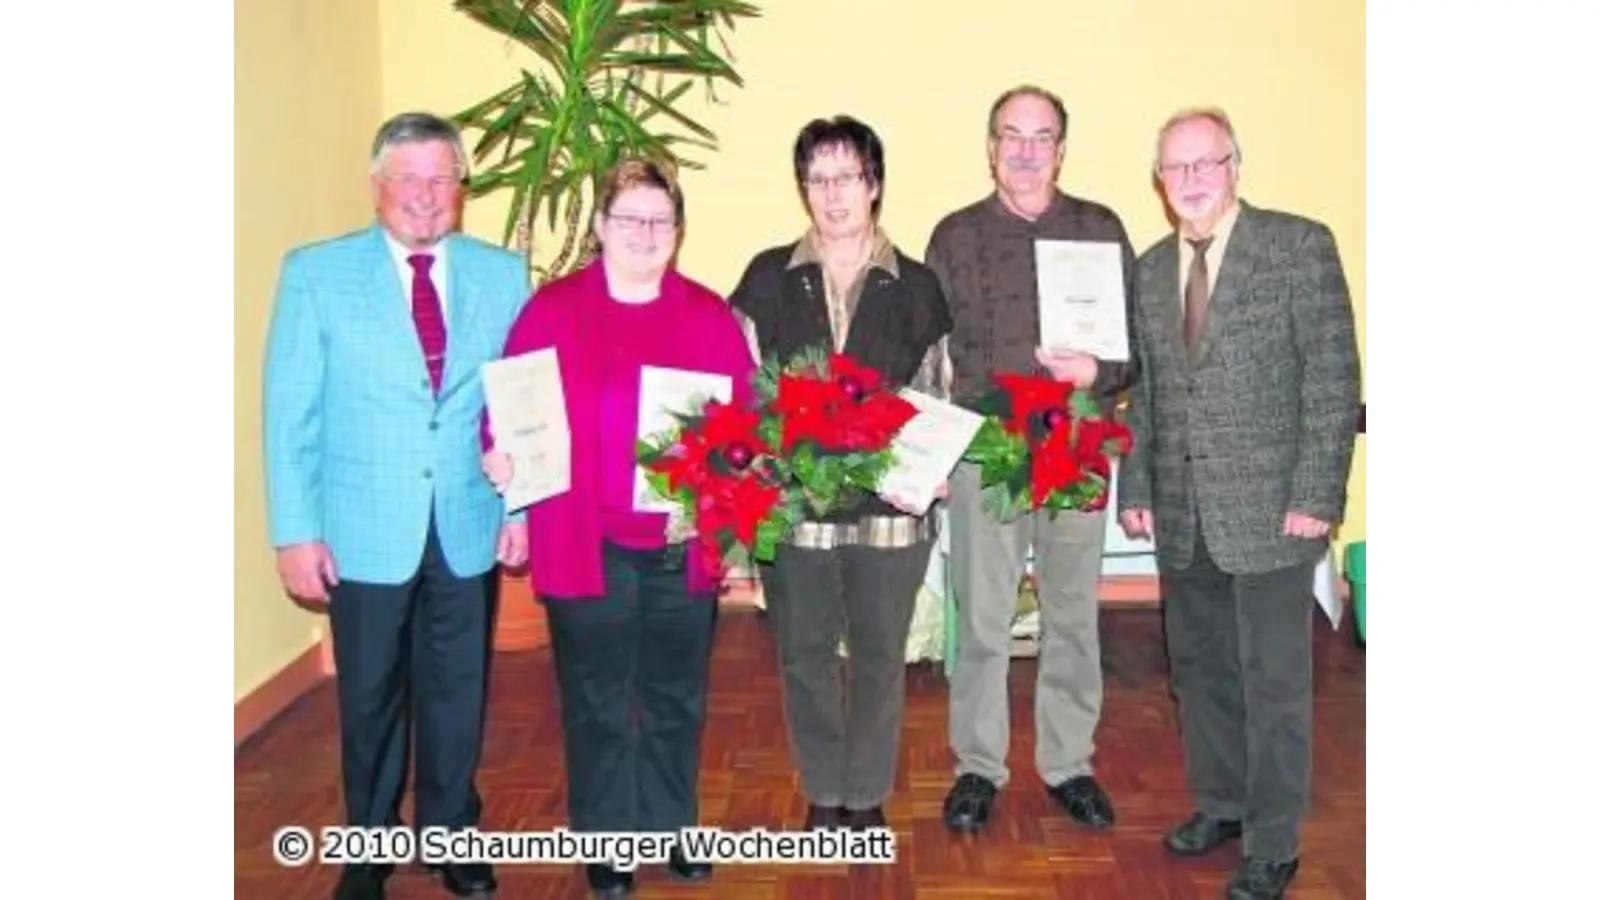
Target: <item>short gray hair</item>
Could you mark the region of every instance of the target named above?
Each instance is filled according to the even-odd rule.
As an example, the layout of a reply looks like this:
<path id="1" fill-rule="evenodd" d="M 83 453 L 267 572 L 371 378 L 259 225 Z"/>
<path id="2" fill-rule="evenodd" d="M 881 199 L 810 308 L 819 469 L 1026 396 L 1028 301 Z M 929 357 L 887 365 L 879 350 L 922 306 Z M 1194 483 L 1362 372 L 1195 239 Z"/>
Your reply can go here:
<path id="1" fill-rule="evenodd" d="M 1152 163 L 1153 170 L 1159 177 L 1161 164 L 1160 153 L 1162 144 L 1167 134 L 1177 126 L 1196 119 L 1203 119 L 1211 122 L 1223 130 L 1230 142 L 1232 160 L 1235 167 L 1242 165 L 1242 151 L 1230 118 L 1222 108 L 1214 106 L 1198 106 L 1183 109 L 1171 115 L 1161 127 L 1156 138 L 1154 157 Z"/>
<path id="2" fill-rule="evenodd" d="M 423 112 L 406 112 L 391 118 L 380 127 L 373 141 L 370 158 L 371 172 L 375 174 L 381 170 L 393 148 L 401 144 L 440 141 L 447 142 L 453 147 L 457 161 L 457 174 L 464 180 L 467 176 L 467 158 L 459 129 L 450 121 L 432 114 Z"/>

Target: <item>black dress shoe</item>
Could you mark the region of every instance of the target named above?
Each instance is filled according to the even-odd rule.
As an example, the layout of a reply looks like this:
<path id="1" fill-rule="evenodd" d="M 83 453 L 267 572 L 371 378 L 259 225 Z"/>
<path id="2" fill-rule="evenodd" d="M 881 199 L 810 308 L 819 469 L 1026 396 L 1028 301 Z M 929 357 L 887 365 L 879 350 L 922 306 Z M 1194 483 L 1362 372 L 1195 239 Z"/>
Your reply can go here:
<path id="1" fill-rule="evenodd" d="M 1163 844 L 1171 852 L 1180 856 L 1196 856 L 1208 853 L 1229 840 L 1239 839 L 1242 834 L 1242 824 L 1236 820 L 1226 820 L 1198 811 L 1190 819 L 1164 835 Z"/>
<path id="2" fill-rule="evenodd" d="M 681 881 L 696 882 L 708 879 L 712 873 L 712 865 L 708 862 L 690 861 L 683 853 L 680 847 L 675 846 L 670 852 L 667 868 L 672 877 Z"/>
<path id="3" fill-rule="evenodd" d="M 334 894 L 334 900 L 385 900 L 385 880 L 388 873 L 387 869 L 361 865 L 354 865 L 344 868 Z"/>
<path id="4" fill-rule="evenodd" d="M 810 805 L 803 829 L 808 831 L 837 829 L 845 826 L 847 811 L 842 807 L 827 807 Z"/>
<path id="5" fill-rule="evenodd" d="M 586 864 L 587 879 L 591 889 L 591 896 L 597 898 L 624 898 L 632 892 L 634 885 L 634 877 L 632 872 L 618 871 L 607 864 Z"/>
<path id="6" fill-rule="evenodd" d="M 975 774 L 968 773 L 960 776 L 946 796 L 943 807 L 945 824 L 951 829 L 966 830 L 977 830 L 987 822 L 998 787 L 987 779 Z"/>
<path id="7" fill-rule="evenodd" d="M 1069 816 L 1075 820 L 1090 827 L 1103 829 L 1111 827 L 1115 821 L 1115 815 L 1110 799 L 1092 775 L 1076 776 L 1050 788 L 1049 793 L 1064 806 Z"/>
<path id="8" fill-rule="evenodd" d="M 497 888 L 497 883 L 490 865 L 482 863 L 447 863 L 430 866 L 431 870 L 439 877 L 442 885 L 454 896 L 465 898 L 492 898 Z"/>
<path id="9" fill-rule="evenodd" d="M 1260 858 L 1248 857 L 1243 860 L 1230 879 L 1226 895 L 1227 900 L 1281 900 L 1298 869 L 1298 859 L 1285 862 L 1274 862 Z"/>
<path id="10" fill-rule="evenodd" d="M 846 819 L 849 829 L 856 831 L 865 831 L 871 829 L 879 829 L 888 827 L 882 806 L 876 806 L 871 808 L 858 810 L 848 810 Z"/>

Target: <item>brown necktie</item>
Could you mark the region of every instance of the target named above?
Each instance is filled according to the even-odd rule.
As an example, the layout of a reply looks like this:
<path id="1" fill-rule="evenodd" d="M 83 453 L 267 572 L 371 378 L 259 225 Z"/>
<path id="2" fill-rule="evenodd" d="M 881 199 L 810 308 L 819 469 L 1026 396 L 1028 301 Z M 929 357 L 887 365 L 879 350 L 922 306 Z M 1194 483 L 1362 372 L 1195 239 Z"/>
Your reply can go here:
<path id="1" fill-rule="evenodd" d="M 1192 357 L 1197 349 L 1209 299 L 1209 275 L 1205 255 L 1212 241 L 1211 237 L 1197 240 L 1188 240 L 1194 251 L 1185 291 L 1184 330 L 1186 344 Z"/>

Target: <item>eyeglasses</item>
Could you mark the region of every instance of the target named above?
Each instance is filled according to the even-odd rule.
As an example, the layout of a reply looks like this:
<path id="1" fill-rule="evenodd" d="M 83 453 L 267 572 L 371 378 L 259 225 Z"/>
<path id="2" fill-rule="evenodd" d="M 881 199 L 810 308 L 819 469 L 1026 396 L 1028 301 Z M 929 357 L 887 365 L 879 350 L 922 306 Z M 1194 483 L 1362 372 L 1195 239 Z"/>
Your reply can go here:
<path id="1" fill-rule="evenodd" d="M 853 187 L 865 181 L 865 172 L 842 173 L 832 176 L 810 176 L 804 182 L 808 189 L 816 191 L 822 191 L 830 187 L 843 188 Z"/>
<path id="2" fill-rule="evenodd" d="M 615 214 L 605 216 L 607 222 L 612 224 L 624 232 L 632 233 L 641 231 L 654 232 L 670 232 L 675 228 L 676 222 L 673 218 L 653 217 L 647 217 L 630 214 Z"/>
<path id="3" fill-rule="evenodd" d="M 1053 147 L 1059 141 L 1059 136 L 1051 132 L 1029 135 L 1025 135 L 1015 132 L 1004 132 L 998 135 L 999 141 L 1004 145 L 1015 148 L 1028 147 L 1036 147 L 1046 149 Z"/>
<path id="4" fill-rule="evenodd" d="M 1233 160 L 1233 153 L 1217 158 L 1197 160 L 1189 163 L 1164 163 L 1159 166 L 1159 172 L 1165 178 L 1175 179 L 1181 177 L 1191 176 L 1199 178 L 1207 177 L 1215 173 L 1224 167 Z"/>
<path id="5" fill-rule="evenodd" d="M 428 177 L 406 174 L 402 175 L 384 174 L 381 178 L 407 192 L 416 192 L 426 189 L 433 191 L 441 191 L 459 187 L 461 182 L 459 176 L 453 175 L 444 175 Z"/>

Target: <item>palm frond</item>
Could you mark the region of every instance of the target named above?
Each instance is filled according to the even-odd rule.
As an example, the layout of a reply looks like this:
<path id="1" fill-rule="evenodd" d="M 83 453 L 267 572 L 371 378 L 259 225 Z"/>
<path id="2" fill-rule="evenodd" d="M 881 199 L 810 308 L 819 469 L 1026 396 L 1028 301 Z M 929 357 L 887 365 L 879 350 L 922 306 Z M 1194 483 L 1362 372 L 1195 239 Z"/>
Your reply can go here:
<path id="1" fill-rule="evenodd" d="M 571 71 L 571 60 L 567 50 L 570 44 L 570 36 L 560 15 L 538 0 L 455 0 L 455 7 L 483 25 L 524 46 L 558 70 Z"/>
<path id="2" fill-rule="evenodd" d="M 743 19 L 760 17 L 759 7 L 744 0 L 454 0 L 454 7 L 488 29 L 530 52 L 538 64 L 518 70 L 518 81 L 454 116 L 464 131 L 476 132 L 471 151 L 475 170 L 467 185 L 473 198 L 508 189 L 512 192 L 503 239 L 507 245 L 543 219 L 563 244 L 557 259 L 547 271 L 532 265 L 533 247 L 525 246 L 531 268 L 551 277 L 561 275 L 575 244 L 574 231 L 586 229 L 585 194 L 591 196 L 604 176 L 622 157 L 643 156 L 684 168 L 704 169 L 704 164 L 681 156 L 686 147 L 717 150 L 716 135 L 685 112 L 682 101 L 695 83 L 713 89 L 720 81 L 742 86 L 723 35 Z"/>

